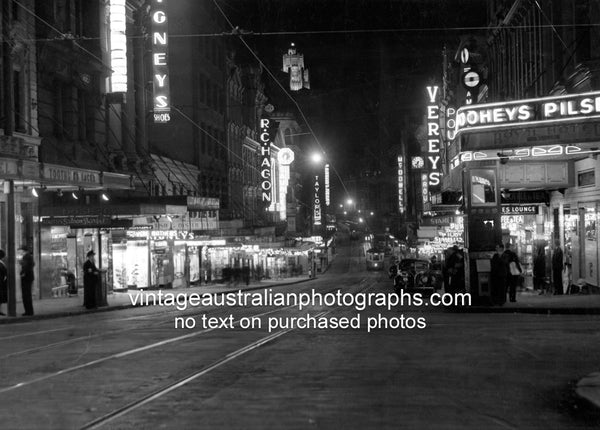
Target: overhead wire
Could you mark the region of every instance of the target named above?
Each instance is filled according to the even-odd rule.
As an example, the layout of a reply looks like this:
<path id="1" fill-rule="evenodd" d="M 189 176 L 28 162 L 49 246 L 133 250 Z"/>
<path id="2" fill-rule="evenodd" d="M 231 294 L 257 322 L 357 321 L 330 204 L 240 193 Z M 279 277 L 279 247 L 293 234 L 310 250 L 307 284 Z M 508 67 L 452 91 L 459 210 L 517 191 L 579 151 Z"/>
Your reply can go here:
<path id="1" fill-rule="evenodd" d="M 244 39 L 242 34 L 237 34 L 238 38 L 251 54 L 259 63 L 273 80 L 281 89 L 285 95 L 289 98 L 296 107 L 312 136 L 325 157 L 327 159 L 327 153 L 316 135 L 298 102 L 292 96 L 279 81 L 271 71 Z M 237 28 L 231 21 L 219 5 L 217 0 L 213 0 L 213 2 L 224 18 L 233 30 Z M 328 160 L 331 168 L 336 174 L 347 196 L 349 193 L 339 173 L 333 164 Z"/>

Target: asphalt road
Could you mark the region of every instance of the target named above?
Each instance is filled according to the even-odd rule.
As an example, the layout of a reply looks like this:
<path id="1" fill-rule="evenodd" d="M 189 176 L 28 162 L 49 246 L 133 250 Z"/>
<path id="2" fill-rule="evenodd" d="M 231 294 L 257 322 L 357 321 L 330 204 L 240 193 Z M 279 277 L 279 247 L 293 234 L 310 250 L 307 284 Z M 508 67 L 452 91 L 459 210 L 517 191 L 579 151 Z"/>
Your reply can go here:
<path id="1" fill-rule="evenodd" d="M 123 429 L 341 429 L 591 429 L 600 427 L 600 415 L 575 400 L 571 386 L 579 378 L 600 368 L 600 315 L 469 314 L 452 312 L 430 306 L 395 306 L 389 311 L 379 302 L 359 311 L 351 306 L 310 306 L 300 311 L 297 306 L 195 307 L 180 312 L 171 306 L 145 307 L 0 326 L 0 427 L 8 429 L 67 429 L 90 428 Z M 385 272 L 366 272 L 361 244 L 354 242 L 338 248 L 338 256 L 329 271 L 314 281 L 275 289 L 280 293 L 340 292 L 384 297 L 393 290 Z M 292 317 L 305 318 L 307 313 L 328 323 L 346 317 L 350 321 L 360 315 L 360 328 L 328 329 L 277 327 L 268 330 L 268 320 L 290 323 Z M 367 329 L 368 318 L 384 318 L 390 325 L 421 318 L 425 328 Z M 174 328 L 175 317 L 193 318 L 197 325 L 193 329 Z M 240 327 L 242 317 L 261 322 L 262 328 L 246 329 Z M 214 318 L 215 328 L 202 328 L 202 316 Z"/>

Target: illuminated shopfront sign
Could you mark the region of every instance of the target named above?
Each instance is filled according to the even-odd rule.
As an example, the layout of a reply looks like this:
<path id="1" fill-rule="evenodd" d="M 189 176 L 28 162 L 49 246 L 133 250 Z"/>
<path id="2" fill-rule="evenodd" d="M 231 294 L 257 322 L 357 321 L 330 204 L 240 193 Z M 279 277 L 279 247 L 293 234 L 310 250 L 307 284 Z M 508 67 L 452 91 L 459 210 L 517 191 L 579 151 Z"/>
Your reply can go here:
<path id="1" fill-rule="evenodd" d="M 170 90 L 168 68 L 168 34 L 167 30 L 168 22 L 166 12 L 166 0 L 154 0 L 152 10 L 152 55 L 153 77 L 154 117 L 154 123 L 165 123 L 170 121 Z"/>
<path id="2" fill-rule="evenodd" d="M 126 0 L 109 0 L 109 7 L 110 37 L 110 66 L 112 70 L 110 78 L 110 92 L 127 92 L 127 50 L 126 27 Z"/>
<path id="3" fill-rule="evenodd" d="M 440 156 L 442 142 L 440 126 L 440 109 L 437 103 L 439 88 L 438 86 L 427 86 L 427 92 L 428 96 L 427 117 L 427 158 L 426 167 L 428 171 L 428 183 L 430 187 L 436 187 L 440 185 L 441 169 Z"/>
<path id="4" fill-rule="evenodd" d="M 473 151 L 464 151 L 460 153 L 451 160 L 450 165 L 451 169 L 455 168 L 463 162 L 477 161 L 482 160 L 496 160 L 507 161 L 513 159 L 520 160 L 526 158 L 549 157 L 558 157 L 575 154 L 580 155 L 597 151 L 586 150 L 576 145 L 547 145 L 543 146 L 536 146 L 506 149 L 501 149 Z"/>
<path id="5" fill-rule="evenodd" d="M 464 106 L 458 109 L 456 119 L 456 134 L 467 131 L 489 130 L 539 124 L 548 125 L 554 123 L 565 123 L 595 118 L 600 118 L 600 92 L 590 92 L 590 93 L 555 96 L 498 103 L 481 104 Z"/>
<path id="6" fill-rule="evenodd" d="M 271 168 L 271 139 L 269 133 L 270 120 L 266 118 L 262 118 L 260 121 L 260 132 L 261 154 L 260 174 L 261 178 L 261 200 L 264 202 L 272 202 L 272 184 L 271 177 L 272 179 Z"/>
<path id="7" fill-rule="evenodd" d="M 314 189 L 313 204 L 313 225 L 322 225 L 321 218 L 322 218 L 321 213 L 321 204 L 319 190 L 320 192 L 320 187 L 319 176 L 315 175 Z"/>
<path id="8" fill-rule="evenodd" d="M 294 152 L 289 148 L 281 148 L 277 154 L 277 159 L 279 166 L 279 200 L 277 204 L 279 211 L 281 220 L 287 220 L 287 208 L 286 204 L 288 185 L 290 178 L 290 165 L 294 159 Z"/>
<path id="9" fill-rule="evenodd" d="M 429 201 L 429 184 L 428 177 L 427 173 L 422 173 L 421 176 L 421 191 L 423 204 L 426 205 Z"/>
<path id="10" fill-rule="evenodd" d="M 326 164 L 324 168 L 325 194 L 325 202 L 326 206 L 330 206 L 330 177 L 329 164 Z"/>
<path id="11" fill-rule="evenodd" d="M 398 175 L 398 203 L 399 213 L 404 213 L 405 209 L 405 167 L 404 156 L 398 156 L 397 159 L 398 167 L 397 165 L 398 171 L 397 169 Z"/>
<path id="12" fill-rule="evenodd" d="M 539 214 L 539 205 L 508 205 L 502 204 L 501 211 L 501 215 L 514 215 L 535 214 Z"/>

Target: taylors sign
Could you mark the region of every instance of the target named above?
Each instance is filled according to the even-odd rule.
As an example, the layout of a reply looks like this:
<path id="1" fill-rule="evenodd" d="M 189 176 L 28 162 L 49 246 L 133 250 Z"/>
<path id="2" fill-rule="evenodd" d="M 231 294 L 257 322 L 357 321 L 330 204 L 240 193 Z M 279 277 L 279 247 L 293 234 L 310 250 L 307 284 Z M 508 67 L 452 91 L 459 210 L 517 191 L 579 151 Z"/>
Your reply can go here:
<path id="1" fill-rule="evenodd" d="M 271 158 L 271 154 L 270 150 L 271 142 L 269 131 L 270 120 L 266 118 L 262 118 L 260 121 L 260 131 L 261 155 L 262 159 L 260 167 L 260 175 L 262 179 L 261 183 L 262 195 L 262 201 L 267 202 L 272 202 Z"/>
<path id="2" fill-rule="evenodd" d="M 458 109 L 456 119 L 456 133 L 467 131 L 484 130 L 537 124 L 549 125 L 555 123 L 563 123 L 594 118 L 600 118 L 600 92 L 591 92 L 589 93 L 564 95 L 506 102 L 472 105 L 464 106 Z"/>

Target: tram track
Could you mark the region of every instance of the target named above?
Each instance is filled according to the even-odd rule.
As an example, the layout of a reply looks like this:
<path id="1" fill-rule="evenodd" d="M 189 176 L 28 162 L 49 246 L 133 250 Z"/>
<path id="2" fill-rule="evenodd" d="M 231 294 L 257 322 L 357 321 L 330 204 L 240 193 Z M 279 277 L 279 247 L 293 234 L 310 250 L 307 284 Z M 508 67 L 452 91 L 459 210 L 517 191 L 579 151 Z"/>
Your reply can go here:
<path id="1" fill-rule="evenodd" d="M 231 335 L 226 335 L 227 343 L 216 340 L 224 335 L 213 329 L 200 330 L 146 344 L 126 350 L 116 352 L 78 364 L 58 369 L 53 372 L 17 381 L 0 389 L 2 397 L 24 389 L 34 389 L 38 392 L 47 390 L 68 391 L 65 385 L 77 380 L 97 379 L 107 369 L 110 375 L 117 368 L 121 368 L 121 374 L 126 376 L 127 372 L 122 366 L 130 367 L 132 362 L 131 358 L 135 356 L 134 362 L 144 362 L 158 350 L 172 357 L 176 356 L 176 350 L 183 354 L 198 344 L 204 350 L 217 342 L 221 347 L 209 354 L 201 353 L 200 359 L 190 363 L 180 363 L 165 374 L 157 388 L 157 381 L 151 380 L 136 393 L 140 387 L 120 395 L 112 389 L 105 388 L 106 403 L 103 407 L 89 411 L 85 411 L 81 418 L 93 418 L 93 413 L 104 412 L 101 416 L 88 422 L 83 428 L 97 428 L 112 420 L 187 384 L 198 378 L 216 370 L 222 366 L 292 331 L 292 327 L 255 339 L 246 339 L 255 336 L 259 330 L 231 332 Z M 371 288 L 375 279 L 361 278 L 350 284 L 345 284 L 343 288 L 355 293 Z M 281 312 L 289 314 L 295 306 L 274 308 L 260 313 L 242 313 L 250 317 L 262 317 Z M 333 280 L 333 285 L 330 280 L 318 290 L 322 293 L 327 293 L 339 290 L 341 285 Z M 52 345 L 40 346 L 37 351 L 28 351 L 29 354 L 41 353 L 53 348 L 64 348 L 64 344 L 59 342 Z M 325 309 L 310 309 L 314 316 L 323 316 L 337 308 Z M 126 402 L 126 406 L 114 407 L 115 397 Z M 212 332 L 211 340 L 189 342 L 194 339 L 200 339 Z M 132 380 L 139 379 L 144 370 L 138 368 L 136 372 L 138 376 L 133 375 Z M 233 352 L 222 353 L 218 350 L 231 347 Z M 80 410 L 86 404 L 78 402 Z M 102 338 L 102 334 L 97 334 L 94 339 Z M 107 367 L 112 362 L 121 363 Z M 86 369 L 94 369 L 91 375 Z M 85 341 L 83 336 L 76 341 Z M 123 330 L 121 333 L 137 329 Z M 182 345 L 174 349 L 172 345 Z M 164 324 L 164 320 L 157 325 Z M 108 407 L 113 404 L 112 410 Z M 244 342 L 241 346 L 239 340 Z"/>

